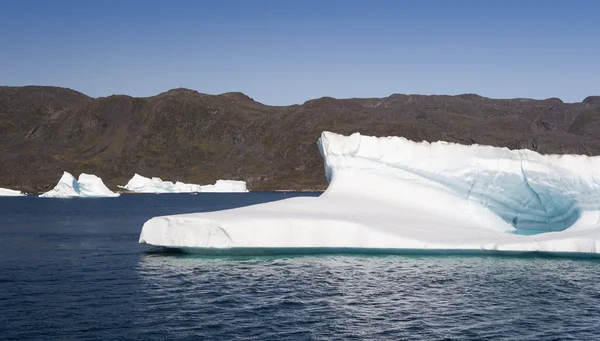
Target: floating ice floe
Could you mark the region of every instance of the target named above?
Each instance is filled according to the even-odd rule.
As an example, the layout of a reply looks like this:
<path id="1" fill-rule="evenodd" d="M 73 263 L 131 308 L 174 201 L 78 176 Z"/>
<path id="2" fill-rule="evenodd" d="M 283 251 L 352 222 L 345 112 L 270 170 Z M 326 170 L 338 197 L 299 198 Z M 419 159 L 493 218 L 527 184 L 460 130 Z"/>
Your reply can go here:
<path id="1" fill-rule="evenodd" d="M 10 189 L 0 188 L 0 196 L 25 196 L 25 194 L 19 191 Z"/>
<path id="2" fill-rule="evenodd" d="M 212 185 L 206 185 L 190 184 L 179 182 L 164 181 L 157 177 L 147 178 L 136 173 L 125 186 L 118 186 L 121 188 L 138 193 L 185 193 L 208 192 L 247 192 L 245 181 L 223 180 L 217 180 L 216 184 Z"/>
<path id="3" fill-rule="evenodd" d="M 145 222 L 138 242 L 193 251 L 203 251 L 210 249 L 265 248 L 317 248 L 520 251 L 600 253 L 600 158 L 577 155 L 544 155 L 528 150 L 516 150 L 476 145 L 469 146 L 444 142 L 415 142 L 399 137 L 371 137 L 358 134 L 347 136 L 324 132 L 317 143 L 324 160 L 326 176 L 331 185 L 319 198 L 296 198 L 223 211 L 157 217 Z"/>
<path id="4" fill-rule="evenodd" d="M 40 197 L 47 198 L 61 198 L 84 197 L 117 197 L 120 195 L 111 191 L 105 186 L 101 178 L 91 174 L 81 173 L 77 181 L 69 172 L 64 172 L 57 185 L 51 190 L 40 195 Z"/>

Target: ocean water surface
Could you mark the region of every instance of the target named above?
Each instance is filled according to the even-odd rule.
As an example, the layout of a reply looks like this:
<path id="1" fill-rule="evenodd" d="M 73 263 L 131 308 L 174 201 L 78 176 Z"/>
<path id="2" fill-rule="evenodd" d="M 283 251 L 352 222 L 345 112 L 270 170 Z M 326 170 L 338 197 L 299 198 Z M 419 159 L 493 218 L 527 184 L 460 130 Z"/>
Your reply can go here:
<path id="1" fill-rule="evenodd" d="M 527 256 L 383 254 L 376 255 L 356 254 L 240 256 L 209 256 L 189 255 L 137 244 L 142 224 L 151 216 L 225 209 L 314 193 L 250 193 L 246 194 L 150 195 L 124 195 L 118 198 L 80 199 L 0 198 L 0 340 L 88 340 L 103 339 L 136 340 L 341 340 L 409 339 L 414 340 L 600 340 L 600 261 L 596 259 L 579 259 L 543 256 Z"/>

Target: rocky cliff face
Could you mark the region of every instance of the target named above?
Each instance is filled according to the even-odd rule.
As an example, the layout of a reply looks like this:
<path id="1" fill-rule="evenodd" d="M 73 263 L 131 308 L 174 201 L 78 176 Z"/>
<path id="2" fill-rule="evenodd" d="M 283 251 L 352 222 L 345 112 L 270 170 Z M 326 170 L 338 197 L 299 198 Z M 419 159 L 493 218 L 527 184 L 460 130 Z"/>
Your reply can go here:
<path id="1" fill-rule="evenodd" d="M 278 107 L 263 105 L 240 93 L 209 95 L 186 89 L 175 89 L 152 97 L 136 98 L 120 95 L 94 99 L 72 90 L 52 87 L 0 87 L 0 186 L 33 192 L 47 190 L 53 186 L 64 170 L 74 173 L 92 173 L 102 177 L 110 188 L 125 183 L 135 173 L 194 183 L 212 183 L 219 178 L 246 180 L 250 190 L 295 189 L 324 189 L 326 185 L 321 157 L 315 143 L 323 130 L 346 134 L 357 132 L 377 136 L 401 136 L 418 141 L 444 140 L 466 144 L 478 143 L 513 148 L 527 148 L 543 153 L 572 153 L 592 155 L 600 155 L 600 97 L 588 97 L 583 102 L 567 104 L 556 98 L 542 100 L 520 99 L 501 100 L 485 98 L 474 94 L 451 96 L 394 95 L 385 98 L 351 99 L 322 98 L 308 101 L 301 105 Z"/>

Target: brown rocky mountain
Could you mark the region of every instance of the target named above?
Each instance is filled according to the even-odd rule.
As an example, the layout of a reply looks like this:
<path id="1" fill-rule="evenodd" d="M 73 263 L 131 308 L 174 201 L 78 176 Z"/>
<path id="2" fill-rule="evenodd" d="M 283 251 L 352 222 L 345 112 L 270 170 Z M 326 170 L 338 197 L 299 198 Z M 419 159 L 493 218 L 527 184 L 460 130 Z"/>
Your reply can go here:
<path id="1" fill-rule="evenodd" d="M 321 158 L 315 143 L 323 130 L 347 134 L 355 132 L 380 136 L 403 136 L 413 140 L 443 140 L 467 144 L 477 143 L 513 148 L 528 148 L 544 153 L 574 153 L 592 155 L 600 155 L 600 97 L 588 97 L 583 102 L 567 104 L 556 98 L 542 100 L 520 99 L 498 100 L 471 94 L 452 96 L 392 95 L 385 98 L 349 99 L 320 98 L 297 105 L 281 107 L 263 105 L 240 93 L 208 95 L 185 89 L 175 89 L 152 97 L 140 98 L 118 95 L 95 99 L 67 88 L 28 86 L 24 87 L 0 87 L 0 186 L 34 192 L 51 189 L 65 169 L 76 176 L 81 172 L 89 172 L 102 177 L 110 188 L 125 183 L 136 172 L 143 175 L 203 184 L 213 183 L 218 178 L 246 180 L 251 190 L 300 189 L 324 189 L 326 185 Z"/>

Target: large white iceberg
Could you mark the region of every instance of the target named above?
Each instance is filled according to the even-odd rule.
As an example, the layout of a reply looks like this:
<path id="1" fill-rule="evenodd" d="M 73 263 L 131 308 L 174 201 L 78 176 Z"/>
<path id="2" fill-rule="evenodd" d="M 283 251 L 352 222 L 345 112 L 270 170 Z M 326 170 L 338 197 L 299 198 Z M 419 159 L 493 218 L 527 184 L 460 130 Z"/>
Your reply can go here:
<path id="1" fill-rule="evenodd" d="M 26 196 L 22 192 L 15 190 L 0 188 L 0 196 Z"/>
<path id="2" fill-rule="evenodd" d="M 355 134 L 347 136 L 324 132 L 317 143 L 324 158 L 327 179 L 331 184 L 319 198 L 296 198 L 224 211 L 156 217 L 146 222 L 142 229 L 139 242 L 194 251 L 198 249 L 255 248 L 337 248 L 453 250 L 530 251 L 600 253 L 600 158 L 575 155 L 544 155 L 528 150 L 516 150 L 476 145 L 468 146 L 444 142 L 414 142 L 398 137 L 377 138 Z"/>
<path id="3" fill-rule="evenodd" d="M 212 185 L 204 185 L 190 184 L 179 182 L 164 181 L 160 178 L 156 177 L 149 178 L 136 174 L 135 174 L 125 186 L 118 186 L 121 188 L 138 193 L 186 193 L 209 192 L 247 192 L 246 186 L 246 182 L 242 181 L 226 180 L 217 180 L 216 184 Z"/>
<path id="4" fill-rule="evenodd" d="M 40 197 L 47 198 L 61 198 L 84 197 L 118 197 L 120 194 L 112 192 L 106 187 L 101 178 L 91 174 L 81 173 L 77 181 L 69 172 L 64 172 L 57 185 L 51 190 L 40 195 Z"/>

